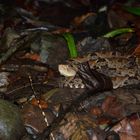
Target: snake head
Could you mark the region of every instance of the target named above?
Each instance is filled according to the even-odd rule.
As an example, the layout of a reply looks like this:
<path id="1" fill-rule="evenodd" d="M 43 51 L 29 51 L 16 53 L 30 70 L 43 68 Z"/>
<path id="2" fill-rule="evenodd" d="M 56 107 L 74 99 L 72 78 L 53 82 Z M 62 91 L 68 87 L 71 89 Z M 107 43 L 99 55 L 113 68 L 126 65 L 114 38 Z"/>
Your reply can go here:
<path id="1" fill-rule="evenodd" d="M 60 64 L 58 67 L 58 69 L 61 75 L 65 76 L 66 77 L 74 77 L 76 74 L 76 72 L 73 67 L 70 66 L 66 64 Z"/>

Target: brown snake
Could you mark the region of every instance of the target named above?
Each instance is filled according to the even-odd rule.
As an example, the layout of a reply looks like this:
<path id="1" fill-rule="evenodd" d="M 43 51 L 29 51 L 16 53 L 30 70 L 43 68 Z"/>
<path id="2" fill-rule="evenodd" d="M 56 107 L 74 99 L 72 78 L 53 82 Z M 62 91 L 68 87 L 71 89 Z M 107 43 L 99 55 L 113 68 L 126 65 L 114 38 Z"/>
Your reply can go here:
<path id="1" fill-rule="evenodd" d="M 90 68 L 96 70 L 101 73 L 110 77 L 112 81 L 113 85 L 114 90 L 115 89 L 119 87 L 127 86 L 128 85 L 139 84 L 140 78 L 140 73 L 139 69 L 140 67 L 138 63 L 138 58 L 137 58 L 134 56 L 127 56 L 129 55 L 122 56 L 121 54 L 117 53 L 113 54 L 112 52 L 96 52 L 98 53 L 91 54 L 82 58 L 76 58 L 67 62 L 69 63 L 64 65 L 60 64 L 58 68 L 61 75 L 65 76 L 65 78 L 61 81 L 61 85 L 63 85 L 63 87 L 78 88 L 85 88 L 85 86 L 82 81 L 83 80 L 79 78 L 77 74 L 78 69 L 77 66 L 79 63 L 83 63 L 87 61 L 89 64 Z"/>

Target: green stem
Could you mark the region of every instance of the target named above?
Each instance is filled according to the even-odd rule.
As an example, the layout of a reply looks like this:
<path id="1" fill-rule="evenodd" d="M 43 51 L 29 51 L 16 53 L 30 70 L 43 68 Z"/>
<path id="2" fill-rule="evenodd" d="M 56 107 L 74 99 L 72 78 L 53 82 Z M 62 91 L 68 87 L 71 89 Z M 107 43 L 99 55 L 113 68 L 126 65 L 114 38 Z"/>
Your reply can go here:
<path id="1" fill-rule="evenodd" d="M 134 29 L 130 28 L 120 28 L 122 29 L 117 29 L 110 32 L 102 36 L 106 38 L 111 38 L 117 35 L 130 32 L 134 32 Z"/>
<path id="2" fill-rule="evenodd" d="M 75 42 L 73 36 L 69 33 L 64 33 L 63 35 L 65 39 L 67 42 L 70 54 L 70 57 L 73 58 L 78 56 L 76 47 Z"/>

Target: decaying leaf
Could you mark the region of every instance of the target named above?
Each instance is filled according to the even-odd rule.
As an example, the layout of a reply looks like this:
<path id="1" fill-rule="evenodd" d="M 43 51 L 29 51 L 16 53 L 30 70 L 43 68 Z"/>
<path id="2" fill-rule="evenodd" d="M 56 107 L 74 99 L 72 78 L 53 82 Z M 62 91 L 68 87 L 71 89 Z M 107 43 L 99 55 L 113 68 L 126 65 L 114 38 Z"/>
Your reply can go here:
<path id="1" fill-rule="evenodd" d="M 133 115 L 133 116 L 129 118 L 125 118 L 114 127 L 112 129 L 119 133 L 120 137 L 121 140 L 139 140 L 140 135 L 139 130 L 140 132 L 140 125 L 139 116 L 135 115 Z"/>

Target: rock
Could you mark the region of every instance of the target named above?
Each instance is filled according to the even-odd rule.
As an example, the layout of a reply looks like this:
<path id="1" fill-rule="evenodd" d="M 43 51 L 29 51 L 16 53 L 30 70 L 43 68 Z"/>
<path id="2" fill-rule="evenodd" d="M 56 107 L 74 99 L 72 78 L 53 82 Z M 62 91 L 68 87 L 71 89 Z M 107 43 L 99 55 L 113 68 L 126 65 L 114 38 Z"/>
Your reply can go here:
<path id="1" fill-rule="evenodd" d="M 64 63 L 69 57 L 69 53 L 66 41 L 64 39 L 62 36 L 51 35 L 45 32 L 37 32 L 31 35 L 35 35 L 34 36 L 33 42 L 28 41 L 30 45 L 31 49 L 32 54 L 33 53 L 35 53 L 39 54 L 40 58 L 40 61 L 44 63 L 46 63 L 52 67 L 54 68 L 55 66 L 55 69 L 57 65 L 61 63 Z"/>
<path id="2" fill-rule="evenodd" d="M 25 129 L 21 118 L 19 109 L 13 104 L 5 100 L 0 99 L 0 140 L 20 140 L 23 135 L 24 135 Z"/>

